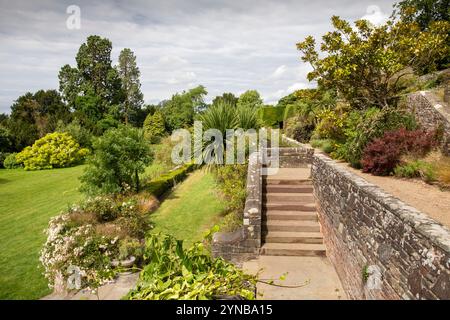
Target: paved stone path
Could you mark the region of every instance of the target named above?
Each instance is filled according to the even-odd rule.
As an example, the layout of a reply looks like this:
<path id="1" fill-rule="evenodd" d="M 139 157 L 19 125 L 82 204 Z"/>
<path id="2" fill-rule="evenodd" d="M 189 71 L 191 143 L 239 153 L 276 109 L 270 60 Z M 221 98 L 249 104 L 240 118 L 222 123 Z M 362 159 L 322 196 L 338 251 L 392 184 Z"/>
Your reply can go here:
<path id="1" fill-rule="evenodd" d="M 280 300 L 328 300 L 347 299 L 337 274 L 334 268 L 326 257 L 306 257 L 284 256 L 261 256 L 257 259 L 244 263 L 243 267 L 247 272 L 255 274 L 261 269 L 260 275 L 260 279 L 267 282 L 273 279 L 275 284 L 287 286 L 294 286 L 306 283 L 306 285 L 298 288 L 285 288 L 259 283 L 257 285 L 258 294 L 263 294 L 257 299 Z M 279 280 L 279 277 L 287 272 L 285 280 Z"/>
<path id="2" fill-rule="evenodd" d="M 121 274 L 114 282 L 106 284 L 102 286 L 98 289 L 98 295 L 97 295 L 85 290 L 80 291 L 74 295 L 67 296 L 63 296 L 55 294 L 51 294 L 41 299 L 44 300 L 119 300 L 129 292 L 136 284 L 139 277 L 139 273 L 135 273 L 131 274 Z"/>
<path id="3" fill-rule="evenodd" d="M 255 274 L 260 270 L 259 278 L 266 282 L 272 281 L 276 284 L 284 286 L 298 286 L 304 284 L 300 287 L 291 288 L 258 283 L 257 288 L 262 299 L 277 300 L 281 299 L 294 300 L 315 299 L 319 300 L 342 299 L 347 298 L 335 269 L 325 255 L 325 250 L 312 194 L 312 184 L 307 182 L 310 178 L 310 167 L 304 168 L 282 168 L 274 175 L 267 177 L 264 194 L 265 208 L 263 212 L 266 222 L 268 231 L 263 238 L 264 242 L 262 252 L 258 259 L 244 263 L 243 267 L 247 272 Z M 268 223 L 275 220 L 282 224 L 283 229 L 276 230 Z M 269 245 L 277 245 L 278 250 L 263 250 Z M 275 209 L 285 211 L 273 211 L 269 206 L 275 206 L 278 200 L 279 204 Z M 279 280 L 283 274 L 287 274 L 285 280 Z M 305 228 L 311 228 L 313 223 L 316 229 L 310 230 Z M 321 246 L 320 250 L 314 247 Z"/>

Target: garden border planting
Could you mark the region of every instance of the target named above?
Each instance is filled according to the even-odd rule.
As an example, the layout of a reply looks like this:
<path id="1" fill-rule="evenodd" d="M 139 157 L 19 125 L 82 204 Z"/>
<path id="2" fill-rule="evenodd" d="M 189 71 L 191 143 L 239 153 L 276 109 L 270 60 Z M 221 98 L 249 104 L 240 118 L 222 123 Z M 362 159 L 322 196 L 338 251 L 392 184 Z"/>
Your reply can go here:
<path id="1" fill-rule="evenodd" d="M 262 177 L 261 173 L 262 167 L 262 161 L 260 152 L 254 152 L 249 158 L 247 181 L 247 196 L 244 211 L 244 217 L 243 226 L 233 232 L 218 232 L 213 235 L 211 250 L 214 257 L 221 257 L 229 261 L 239 264 L 243 262 L 258 257 L 261 244 L 261 222 L 262 200 Z"/>

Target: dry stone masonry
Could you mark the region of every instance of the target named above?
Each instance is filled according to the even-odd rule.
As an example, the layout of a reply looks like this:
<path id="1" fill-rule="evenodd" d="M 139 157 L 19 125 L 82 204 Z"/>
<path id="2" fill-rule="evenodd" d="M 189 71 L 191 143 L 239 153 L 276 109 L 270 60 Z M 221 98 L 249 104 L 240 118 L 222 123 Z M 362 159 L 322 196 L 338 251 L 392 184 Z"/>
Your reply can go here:
<path id="1" fill-rule="evenodd" d="M 450 108 L 449 106 L 439 102 L 430 92 L 421 91 L 408 95 L 408 106 L 410 110 L 415 116 L 421 126 L 428 130 L 432 130 L 440 127 L 443 131 L 443 139 L 442 150 L 445 154 L 450 155 Z"/>
<path id="2" fill-rule="evenodd" d="M 450 230 L 422 213 L 381 190 L 380 188 L 349 172 L 324 155 L 316 154 L 313 159 L 312 176 L 319 216 L 327 250 L 327 255 L 334 265 L 349 297 L 353 299 L 450 299 Z"/>

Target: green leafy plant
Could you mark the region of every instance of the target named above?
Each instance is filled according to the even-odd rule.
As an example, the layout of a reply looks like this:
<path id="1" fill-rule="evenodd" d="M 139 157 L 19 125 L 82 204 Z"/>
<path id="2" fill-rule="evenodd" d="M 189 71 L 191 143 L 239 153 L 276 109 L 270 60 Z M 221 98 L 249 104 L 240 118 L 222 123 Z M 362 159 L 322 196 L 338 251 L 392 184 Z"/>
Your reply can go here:
<path id="1" fill-rule="evenodd" d="M 398 177 L 409 178 L 420 178 L 427 182 L 430 182 L 436 180 L 436 174 L 434 169 L 432 165 L 422 160 L 407 160 L 406 162 L 401 164 L 394 168 L 394 175 Z"/>
<path id="2" fill-rule="evenodd" d="M 163 137 L 166 132 L 163 114 L 159 111 L 157 111 L 153 114 L 149 114 L 146 118 L 143 125 L 145 137 L 152 143 L 158 143 L 161 138 Z"/>
<path id="3" fill-rule="evenodd" d="M 128 126 L 121 126 L 117 128 L 108 130 L 102 137 L 96 139 L 93 144 L 93 155 L 88 158 L 88 165 L 81 179 L 82 183 L 81 190 L 89 194 L 110 194 L 127 192 L 131 190 L 137 192 L 140 190 L 140 176 L 145 170 L 146 166 L 150 164 L 153 159 L 150 148 L 144 137 L 142 130 Z"/>
<path id="4" fill-rule="evenodd" d="M 375 139 L 381 137 L 385 132 L 395 130 L 401 128 L 405 128 L 408 130 L 414 130 L 417 126 L 413 115 L 405 111 L 389 108 L 380 110 L 373 108 L 363 113 L 359 121 L 355 122 L 356 126 L 350 134 L 350 129 L 347 129 L 346 133 L 348 137 L 343 147 L 344 149 L 343 158 L 355 168 L 361 168 L 361 161 L 365 147 Z"/>
<path id="5" fill-rule="evenodd" d="M 16 159 L 17 153 L 11 153 L 6 156 L 3 162 L 3 166 L 7 169 L 12 169 L 19 168 L 20 166 Z"/>
<path id="6" fill-rule="evenodd" d="M 76 164 L 83 160 L 89 153 L 88 149 L 82 148 L 78 144 L 73 137 L 66 133 L 55 132 L 55 133 L 48 134 L 44 137 L 38 140 L 31 146 L 26 148 L 15 156 L 18 164 L 23 164 L 25 170 L 36 170 L 68 167 Z"/>
<path id="7" fill-rule="evenodd" d="M 366 283 L 368 280 L 370 276 L 369 267 L 366 265 L 365 265 L 362 270 L 362 277 L 363 283 Z"/>
<path id="8" fill-rule="evenodd" d="M 243 213 L 247 192 L 247 165 L 234 164 L 234 165 L 217 166 L 213 171 L 217 185 L 222 196 L 225 199 L 227 206 L 226 210 L 227 214 L 220 224 L 221 229 L 228 231 L 233 231 L 243 224 Z"/>
<path id="9" fill-rule="evenodd" d="M 158 234 L 151 234 L 147 237 L 144 258 L 148 264 L 144 267 L 137 285 L 125 298 L 132 300 L 191 300 L 218 299 L 228 296 L 239 296 L 246 299 L 255 299 L 256 276 L 247 275 L 242 270 L 220 258 L 215 259 L 205 252 L 202 243 L 196 243 L 189 249 L 183 249 L 183 242 L 168 235 Z"/>
<path id="10" fill-rule="evenodd" d="M 410 67 L 419 72 L 425 70 L 434 70 L 439 60 L 447 56 L 450 49 L 447 42 L 450 28 L 450 21 L 433 21 L 426 29 L 422 29 L 417 22 L 404 19 L 404 15 L 390 19 L 385 25 L 376 26 L 365 20 L 357 20 L 353 26 L 348 22 L 334 15 L 331 19 L 334 30 L 323 35 L 320 47 L 322 54 L 316 50 L 317 46 L 314 38 L 310 36 L 296 45 L 302 54 L 302 60 L 311 64 L 314 70 L 308 74 L 308 80 L 315 80 L 321 85 L 328 88 L 336 88 L 344 99 L 357 109 L 365 109 L 372 106 L 380 108 L 396 106 L 398 99 L 398 94 L 404 89 L 401 85 L 401 78 L 411 73 Z"/>

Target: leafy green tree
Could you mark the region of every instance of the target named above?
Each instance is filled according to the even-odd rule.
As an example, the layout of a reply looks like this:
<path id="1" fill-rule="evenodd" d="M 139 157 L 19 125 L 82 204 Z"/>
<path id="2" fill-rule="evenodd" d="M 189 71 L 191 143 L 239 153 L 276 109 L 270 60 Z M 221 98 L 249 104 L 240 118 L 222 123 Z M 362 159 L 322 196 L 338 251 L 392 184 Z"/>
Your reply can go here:
<path id="1" fill-rule="evenodd" d="M 56 129 L 56 132 L 67 133 L 75 139 L 79 143 L 81 147 L 90 149 L 92 146 L 92 141 L 93 137 L 90 131 L 85 128 L 86 127 L 81 126 L 79 119 L 74 119 L 71 123 L 67 124 L 63 123 L 64 122 L 59 122 Z"/>
<path id="2" fill-rule="evenodd" d="M 118 71 L 112 67 L 111 55 L 112 45 L 108 39 L 93 35 L 88 37 L 86 42 L 81 45 L 76 56 L 76 60 L 77 64 L 76 68 L 68 65 L 63 66 L 59 74 L 60 87 L 60 91 L 68 105 L 74 109 L 78 117 L 85 125 L 90 127 L 90 129 L 95 130 L 95 124 L 109 113 L 110 109 L 114 106 L 120 105 L 124 100 L 124 94 Z"/>
<path id="3" fill-rule="evenodd" d="M 364 109 L 372 106 L 383 107 L 396 105 L 398 95 L 403 88 L 401 79 L 410 73 L 407 67 L 411 67 L 418 72 L 435 69 L 437 61 L 448 55 L 449 49 L 446 45 L 450 28 L 450 23 L 443 21 L 433 22 L 427 30 L 422 31 L 416 22 L 408 22 L 401 20 L 390 20 L 387 24 L 377 27 L 364 20 L 356 21 L 354 29 L 348 22 L 334 15 L 331 20 L 335 30 L 324 35 L 320 48 L 326 55 L 322 58 L 316 50 L 316 43 L 314 38 L 310 36 L 296 46 L 302 53 L 302 60 L 311 64 L 314 70 L 307 75 L 309 80 L 315 80 L 322 86 L 326 88 L 334 88 L 355 108 Z"/>
<path id="4" fill-rule="evenodd" d="M 450 0 L 403 0 L 395 5 L 394 15 L 399 16 L 403 21 L 412 22 L 417 22 L 422 30 L 427 30 L 432 26 L 433 22 L 440 21 L 450 21 Z M 438 69 L 448 68 L 450 65 L 450 55 L 447 55 L 437 62 Z M 448 37 L 446 45 L 450 47 L 450 37 Z"/>
<path id="5" fill-rule="evenodd" d="M 396 13 L 402 15 L 404 19 L 409 22 L 417 22 L 422 30 L 427 29 L 433 22 L 438 21 L 450 21 L 450 4 L 449 0 L 403 0 L 395 5 Z"/>
<path id="6" fill-rule="evenodd" d="M 56 90 L 40 90 L 33 94 L 29 92 L 17 99 L 11 107 L 11 114 L 10 118 L 7 122 L 7 126 L 14 137 L 14 142 L 15 150 L 20 150 L 26 146 L 31 144 L 37 139 L 44 136 L 48 133 L 54 131 L 59 120 L 66 123 L 70 120 L 71 114 L 68 106 L 62 102 L 62 98 Z"/>
<path id="7" fill-rule="evenodd" d="M 224 103 L 229 105 L 230 106 L 236 106 L 238 101 L 238 98 L 232 93 L 224 93 L 220 96 L 217 96 L 213 99 L 212 104 L 213 105 L 217 105 L 220 103 Z"/>
<path id="8" fill-rule="evenodd" d="M 263 104 L 263 100 L 262 100 L 258 91 L 254 90 L 249 90 L 240 95 L 237 101 L 237 106 L 240 107 L 247 107 L 258 108 L 262 106 Z"/>
<path id="9" fill-rule="evenodd" d="M 171 132 L 174 130 L 191 126 L 193 123 L 195 112 L 204 105 L 204 96 L 208 93 L 203 86 L 199 86 L 186 92 L 178 93 L 172 96 L 171 100 L 166 101 L 161 105 L 161 109 L 168 131 Z"/>
<path id="10" fill-rule="evenodd" d="M 9 152 L 13 150 L 13 137 L 10 131 L 6 128 L 2 126 L 0 126 L 0 152 Z"/>
<path id="11" fill-rule="evenodd" d="M 137 193 L 140 189 L 140 180 L 139 176 L 152 161 L 149 145 L 144 136 L 143 130 L 129 126 L 122 125 L 117 128 L 108 130 L 103 136 L 96 139 L 93 144 L 93 155 L 88 158 L 88 165 L 81 179 L 82 183 L 82 191 L 91 194 L 111 194 L 127 192 L 131 189 Z"/>
<path id="12" fill-rule="evenodd" d="M 166 133 L 163 115 L 160 111 L 156 111 L 153 115 L 149 114 L 146 118 L 144 122 L 144 132 L 145 136 L 151 143 L 155 143 Z"/>
<path id="13" fill-rule="evenodd" d="M 125 98 L 123 105 L 123 112 L 126 125 L 129 121 L 129 118 L 135 127 L 137 124 L 137 115 L 143 103 L 143 95 L 140 89 L 141 85 L 139 80 L 140 74 L 139 68 L 137 66 L 136 61 L 136 57 L 130 49 L 126 48 L 120 52 L 119 59 L 118 72 L 120 77 Z"/>

